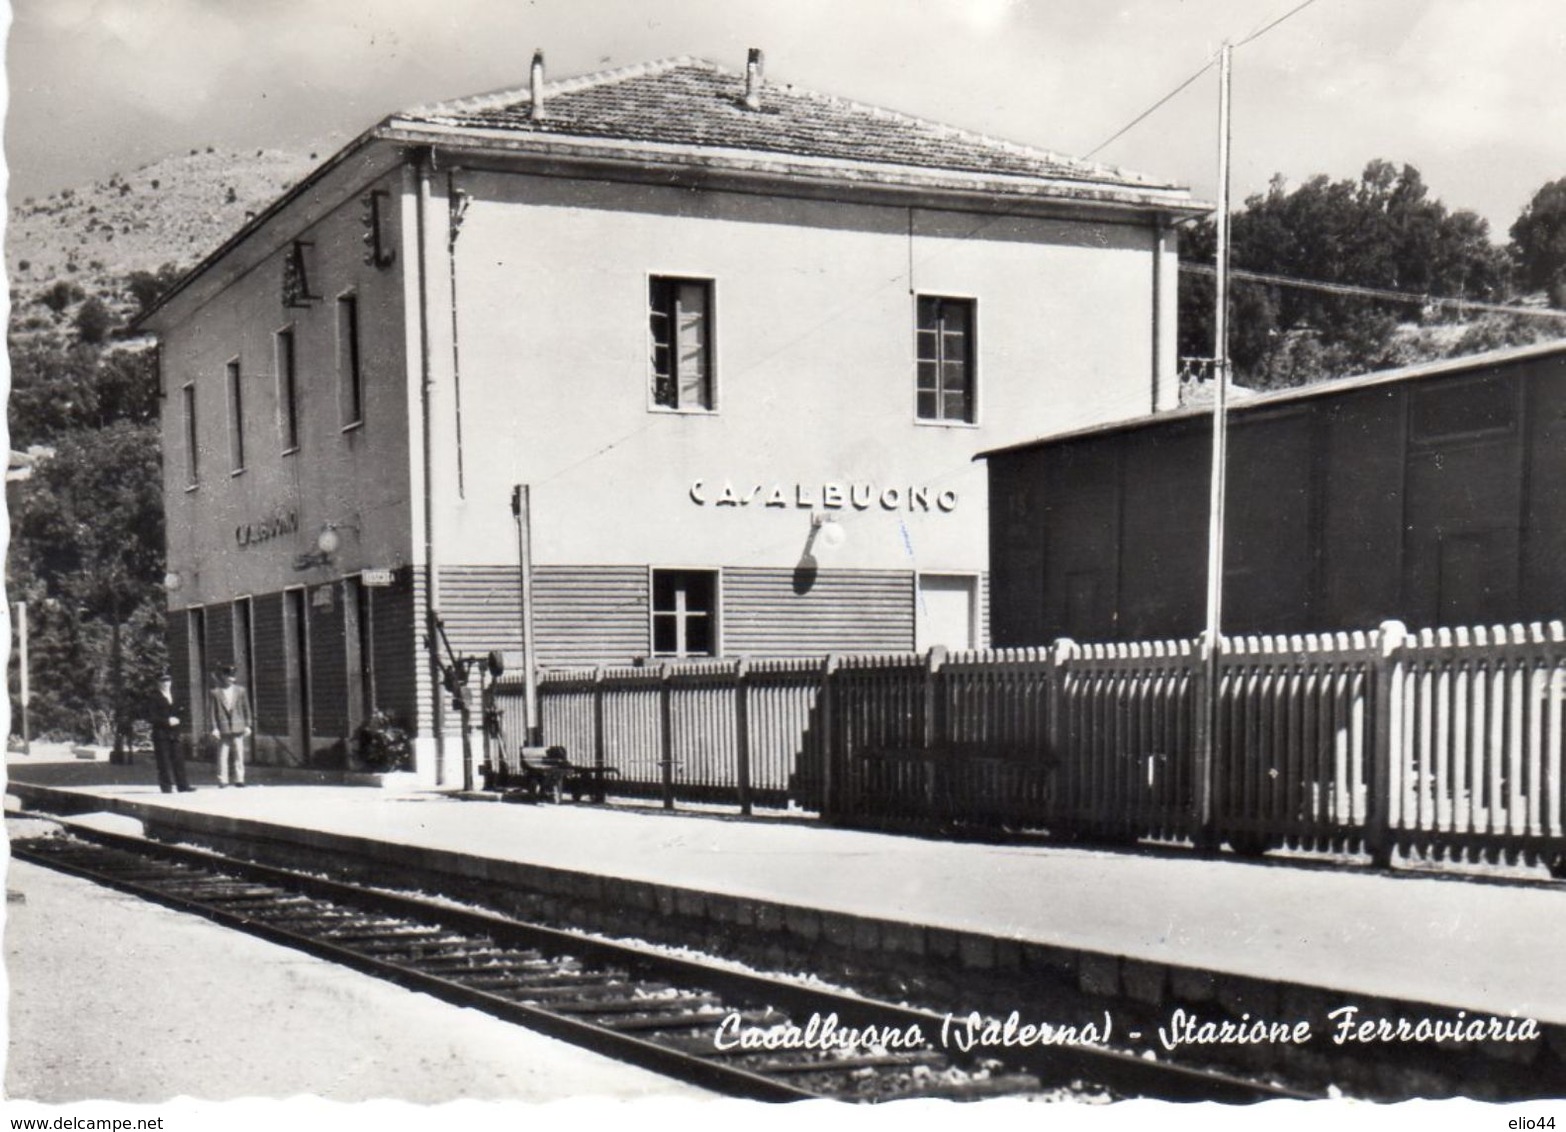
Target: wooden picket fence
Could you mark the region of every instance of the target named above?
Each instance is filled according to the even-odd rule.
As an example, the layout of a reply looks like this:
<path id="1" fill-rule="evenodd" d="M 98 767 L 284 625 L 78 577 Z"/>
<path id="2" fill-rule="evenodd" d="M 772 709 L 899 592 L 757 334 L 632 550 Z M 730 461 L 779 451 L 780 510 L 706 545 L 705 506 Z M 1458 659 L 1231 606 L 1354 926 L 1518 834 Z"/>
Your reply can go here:
<path id="1" fill-rule="evenodd" d="M 1081 645 L 1063 640 L 1048 648 L 727 662 L 714 661 L 543 673 L 539 685 L 543 732 L 579 760 L 615 766 L 626 794 L 728 803 L 748 813 L 755 804 L 794 804 L 841 823 L 1049 832 L 1053 836 L 1230 846 L 1248 854 L 1282 846 L 1304 852 L 1363 853 L 1382 863 L 1398 852 L 1430 858 L 1505 858 L 1561 866 L 1566 847 L 1561 710 L 1566 699 L 1566 637 L 1561 624 L 1408 632 L 1396 621 L 1369 632 L 1225 639 L 1215 659 L 1200 640 Z M 498 686 L 508 737 L 521 735 L 519 687 Z"/>
<path id="2" fill-rule="evenodd" d="M 732 803 L 749 814 L 754 804 L 784 806 L 794 797 L 811 793 L 807 775 L 822 762 L 812 722 L 825 671 L 821 660 L 782 660 L 688 662 L 656 666 L 546 671 L 540 675 L 539 697 L 542 731 L 547 743 L 565 746 L 572 760 L 613 767 L 619 772 L 613 788 L 623 795 L 659 797 L 669 807 L 678 799 Z M 509 681 L 495 685 L 505 741 L 513 749 L 524 732 L 521 684 Z"/>

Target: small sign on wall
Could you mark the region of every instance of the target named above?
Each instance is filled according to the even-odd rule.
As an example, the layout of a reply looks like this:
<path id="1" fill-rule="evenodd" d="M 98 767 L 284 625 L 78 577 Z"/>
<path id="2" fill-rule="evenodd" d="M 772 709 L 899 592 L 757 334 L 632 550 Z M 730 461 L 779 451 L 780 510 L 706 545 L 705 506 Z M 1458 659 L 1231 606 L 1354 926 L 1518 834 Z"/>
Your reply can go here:
<path id="1" fill-rule="evenodd" d="M 311 595 L 311 605 L 316 608 L 330 610 L 334 605 L 334 587 L 331 583 L 315 588 Z"/>
<path id="2" fill-rule="evenodd" d="M 361 572 L 361 583 L 367 587 L 386 587 L 393 585 L 393 572 L 388 569 L 368 569 Z"/>

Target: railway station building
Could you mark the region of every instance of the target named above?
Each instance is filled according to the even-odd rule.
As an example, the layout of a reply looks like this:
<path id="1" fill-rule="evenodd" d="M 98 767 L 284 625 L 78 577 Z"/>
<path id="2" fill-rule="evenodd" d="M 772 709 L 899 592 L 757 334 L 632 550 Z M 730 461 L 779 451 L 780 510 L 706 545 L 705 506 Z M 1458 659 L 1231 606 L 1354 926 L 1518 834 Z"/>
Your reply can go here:
<path id="1" fill-rule="evenodd" d="M 259 762 L 347 767 L 349 737 L 377 707 L 417 735 L 417 771 L 435 778 L 437 620 L 457 654 L 518 653 L 524 641 L 522 543 L 527 541 L 533 658 L 540 667 L 652 664 L 664 658 L 797 656 L 988 643 L 988 490 L 976 452 L 1175 405 L 1175 222 L 1206 210 L 1183 187 L 768 80 L 756 52 L 742 72 L 686 57 L 549 82 L 537 56 L 526 87 L 392 114 L 330 158 L 182 279 L 141 322 L 160 339 L 171 659 L 199 741 L 204 690 L 214 664 L 235 662 L 257 708 Z"/>
<path id="2" fill-rule="evenodd" d="M 1222 621 L 1225 635 L 1298 634 L 1371 629 L 1391 618 L 1413 628 L 1513 625 L 1561 619 L 1566 602 L 1566 342 L 1556 341 L 1424 364 L 1256 396 L 1230 407 Z M 991 562 L 996 646 L 1042 645 L 1063 637 L 1083 642 L 1193 638 L 1204 629 L 1211 455 L 1211 410 L 1195 407 L 1078 430 L 987 452 L 992 512 Z"/>

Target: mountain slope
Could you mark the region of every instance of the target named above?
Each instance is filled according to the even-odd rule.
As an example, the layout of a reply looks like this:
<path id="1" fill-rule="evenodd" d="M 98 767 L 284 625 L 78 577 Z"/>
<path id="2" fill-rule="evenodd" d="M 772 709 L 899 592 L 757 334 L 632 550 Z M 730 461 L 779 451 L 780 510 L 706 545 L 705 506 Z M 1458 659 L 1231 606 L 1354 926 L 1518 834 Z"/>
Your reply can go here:
<path id="1" fill-rule="evenodd" d="M 85 296 L 98 295 L 118 314 L 129 308 L 130 299 L 123 289 L 124 279 L 134 271 L 154 271 L 168 263 L 183 271 L 197 263 L 315 166 L 325 151 L 304 154 L 262 149 L 241 154 L 209 148 L 159 160 L 127 174 L 113 174 L 106 180 L 25 201 L 11 210 L 6 239 L 6 268 L 13 287 L 13 329 L 41 330 L 41 325 L 26 326 L 27 316 L 51 311 L 28 305 L 60 281 L 78 285 Z M 70 317 L 70 310 L 63 310 L 51 322 Z"/>

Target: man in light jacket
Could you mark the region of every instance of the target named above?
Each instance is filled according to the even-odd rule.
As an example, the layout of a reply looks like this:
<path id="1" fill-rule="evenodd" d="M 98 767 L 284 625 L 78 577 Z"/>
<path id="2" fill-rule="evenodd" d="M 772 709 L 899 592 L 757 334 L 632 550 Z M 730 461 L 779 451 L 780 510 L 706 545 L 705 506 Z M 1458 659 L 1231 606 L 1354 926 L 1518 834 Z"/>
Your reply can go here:
<path id="1" fill-rule="evenodd" d="M 218 685 L 209 692 L 213 739 L 217 741 L 216 776 L 220 787 L 229 786 L 231 759 L 233 783 L 236 787 L 244 787 L 244 743 L 252 732 L 253 717 L 246 689 L 237 685 L 234 665 L 222 665 L 217 669 Z"/>

